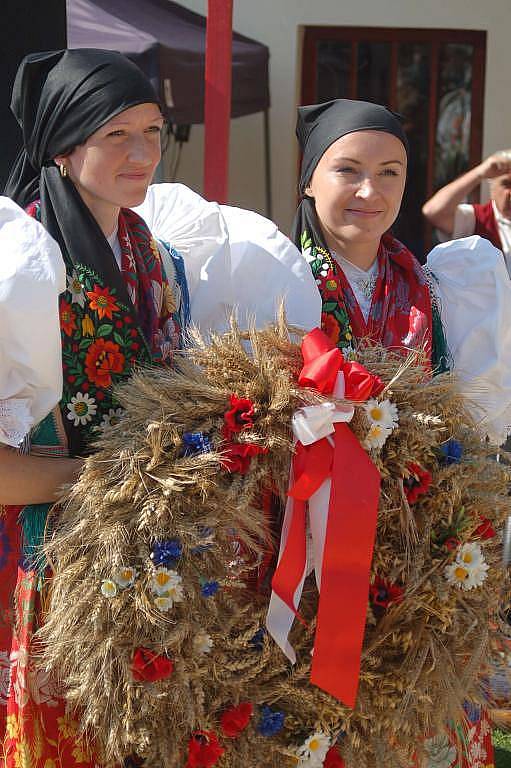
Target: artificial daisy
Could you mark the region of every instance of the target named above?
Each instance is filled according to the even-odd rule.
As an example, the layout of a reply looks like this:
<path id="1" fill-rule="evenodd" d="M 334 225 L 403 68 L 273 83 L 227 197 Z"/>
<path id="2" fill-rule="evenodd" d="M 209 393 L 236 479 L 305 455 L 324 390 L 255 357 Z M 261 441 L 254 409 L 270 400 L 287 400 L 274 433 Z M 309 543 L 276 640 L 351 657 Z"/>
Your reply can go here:
<path id="1" fill-rule="evenodd" d="M 131 587 L 134 583 L 138 574 L 135 568 L 129 566 L 125 567 L 121 567 L 116 570 L 112 578 L 119 587 L 124 588 Z"/>
<path id="2" fill-rule="evenodd" d="M 154 603 L 155 607 L 162 612 L 168 612 L 173 606 L 173 600 L 169 597 L 165 596 L 155 597 Z"/>
<path id="3" fill-rule="evenodd" d="M 169 569 L 163 566 L 159 566 L 155 571 L 152 577 L 151 584 L 151 590 L 158 596 L 168 596 L 167 594 L 171 588 L 180 587 L 182 579 L 180 575 L 174 570 Z"/>
<path id="4" fill-rule="evenodd" d="M 365 447 L 370 450 L 377 449 L 381 449 L 390 435 L 392 431 L 376 423 L 372 423 L 366 436 L 364 442 Z"/>
<path id="5" fill-rule="evenodd" d="M 456 560 L 469 570 L 479 567 L 484 561 L 484 556 L 480 545 L 476 543 L 466 543 L 462 545 L 457 554 Z"/>
<path id="6" fill-rule="evenodd" d="M 73 396 L 67 406 L 69 412 L 66 417 L 73 422 L 73 426 L 84 425 L 91 421 L 97 410 L 97 406 L 93 397 L 89 397 L 88 393 L 77 392 L 76 396 Z"/>
<path id="7" fill-rule="evenodd" d="M 396 405 L 388 400 L 379 401 L 372 399 L 364 403 L 364 409 L 371 425 L 375 424 L 391 432 L 398 424 L 398 413 Z"/>
<path id="8" fill-rule="evenodd" d="M 118 591 L 117 584 L 111 579 L 104 579 L 101 584 L 101 592 L 105 597 L 110 598 L 115 597 Z"/>
<path id="9" fill-rule="evenodd" d="M 330 737 L 323 732 L 317 731 L 307 738 L 303 744 L 298 750 L 299 761 L 298 765 L 310 768 L 316 768 L 316 766 L 322 766 L 330 746 Z"/>
<path id="10" fill-rule="evenodd" d="M 481 586 L 487 577 L 487 572 L 489 567 L 487 563 L 483 561 L 479 566 L 470 568 L 456 560 L 445 568 L 444 573 L 448 583 L 460 589 L 467 591 Z"/>

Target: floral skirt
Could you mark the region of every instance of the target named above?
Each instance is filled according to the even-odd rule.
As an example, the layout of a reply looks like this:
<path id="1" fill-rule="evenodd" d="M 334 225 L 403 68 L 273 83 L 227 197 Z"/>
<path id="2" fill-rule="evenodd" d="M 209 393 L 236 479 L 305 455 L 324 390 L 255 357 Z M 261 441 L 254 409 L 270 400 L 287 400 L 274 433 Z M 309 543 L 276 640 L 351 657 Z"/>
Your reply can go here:
<path id="1" fill-rule="evenodd" d="M 35 571 L 24 568 L 21 527 L 18 521 L 20 507 L 4 507 L 0 525 L 0 714 L 2 727 L 0 768 L 98 768 L 83 742 L 77 736 L 78 724 L 69 713 L 55 683 L 47 672 L 35 664 L 31 652 L 32 636 L 41 618 L 41 597 L 38 577 Z"/>

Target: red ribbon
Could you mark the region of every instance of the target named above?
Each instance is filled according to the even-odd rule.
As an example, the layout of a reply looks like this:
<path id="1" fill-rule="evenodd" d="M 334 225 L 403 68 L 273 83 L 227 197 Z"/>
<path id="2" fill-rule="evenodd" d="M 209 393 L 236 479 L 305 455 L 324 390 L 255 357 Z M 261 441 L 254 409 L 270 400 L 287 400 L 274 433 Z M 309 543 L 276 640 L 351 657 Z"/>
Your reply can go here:
<path id="1" fill-rule="evenodd" d="M 379 472 L 346 423 L 337 423 L 332 444 L 326 437 L 307 447 L 298 442 L 293 463 L 293 485 L 288 494 L 293 498 L 292 517 L 284 549 L 272 581 L 272 589 L 300 619 L 293 598 L 306 568 L 306 518 L 307 502 L 327 478 L 331 478 L 331 488 L 321 576 L 321 585 L 311 677 L 312 682 L 350 707 L 355 706 L 358 687 L 361 653 L 365 627 L 371 566 L 376 529 L 380 482 Z M 360 402 L 381 391 L 382 382 L 358 363 L 346 362 L 342 354 L 320 329 L 314 329 L 302 341 L 304 364 L 299 377 L 299 385 L 313 388 L 324 394 L 332 393 L 339 371 L 344 373 L 346 398 Z"/>

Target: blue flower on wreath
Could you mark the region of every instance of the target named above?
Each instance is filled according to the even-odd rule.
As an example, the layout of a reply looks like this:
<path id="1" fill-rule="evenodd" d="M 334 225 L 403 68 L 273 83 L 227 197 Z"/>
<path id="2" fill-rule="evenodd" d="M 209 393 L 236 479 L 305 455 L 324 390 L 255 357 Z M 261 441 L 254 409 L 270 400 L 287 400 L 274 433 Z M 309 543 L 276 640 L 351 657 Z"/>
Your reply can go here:
<path id="1" fill-rule="evenodd" d="M 174 539 L 159 541 L 155 542 L 152 546 L 152 551 L 150 557 L 154 565 L 157 566 L 163 565 L 168 566 L 174 563 L 182 556 L 182 544 L 179 539 L 175 538 Z"/>
<path id="2" fill-rule="evenodd" d="M 208 453 L 212 451 L 212 446 L 210 438 L 202 432 L 185 432 L 182 439 L 183 445 L 182 456 L 192 456 L 204 453 Z"/>
<path id="3" fill-rule="evenodd" d="M 201 593 L 203 597 L 212 597 L 216 595 L 219 589 L 219 585 L 218 581 L 210 580 L 212 581 L 201 581 Z"/>
<path id="4" fill-rule="evenodd" d="M 460 462 L 463 454 L 463 447 L 461 443 L 455 439 L 451 439 L 440 446 L 441 455 L 441 463 L 448 465 Z"/>
<path id="5" fill-rule="evenodd" d="M 266 633 L 264 628 L 260 628 L 250 639 L 248 643 L 253 649 L 258 651 L 262 651 L 264 646 L 264 637 Z"/>
<path id="6" fill-rule="evenodd" d="M 260 712 L 260 719 L 257 726 L 257 729 L 260 734 L 267 737 L 272 737 L 281 731 L 283 727 L 285 719 L 285 715 L 282 711 L 272 710 L 268 705 L 262 705 Z"/>

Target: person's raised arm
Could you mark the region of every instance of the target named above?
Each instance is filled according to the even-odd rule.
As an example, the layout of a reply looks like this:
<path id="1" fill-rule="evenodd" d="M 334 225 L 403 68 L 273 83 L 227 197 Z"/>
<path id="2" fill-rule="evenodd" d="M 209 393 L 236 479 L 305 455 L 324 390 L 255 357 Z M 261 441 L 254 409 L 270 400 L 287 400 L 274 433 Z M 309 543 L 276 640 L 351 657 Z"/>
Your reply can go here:
<path id="1" fill-rule="evenodd" d="M 58 498 L 60 488 L 64 485 L 74 482 L 77 478 L 83 465 L 83 459 L 53 458 L 30 455 L 23 455 L 12 449 L 0 445 L 0 505 L 21 505 L 53 502 Z"/>
<path id="2" fill-rule="evenodd" d="M 506 153 L 501 152 L 491 156 L 477 166 L 440 189 L 425 203 L 422 209 L 422 213 L 431 224 L 449 235 L 453 234 L 457 206 L 466 200 L 470 193 L 485 179 L 489 180 L 511 171 L 511 157 Z"/>

